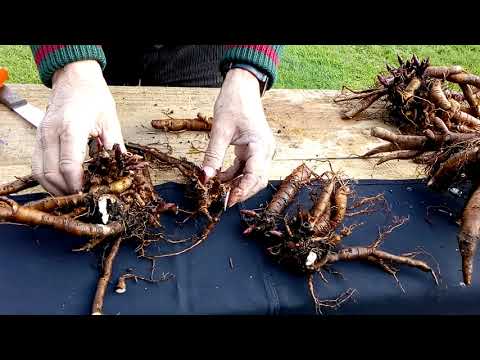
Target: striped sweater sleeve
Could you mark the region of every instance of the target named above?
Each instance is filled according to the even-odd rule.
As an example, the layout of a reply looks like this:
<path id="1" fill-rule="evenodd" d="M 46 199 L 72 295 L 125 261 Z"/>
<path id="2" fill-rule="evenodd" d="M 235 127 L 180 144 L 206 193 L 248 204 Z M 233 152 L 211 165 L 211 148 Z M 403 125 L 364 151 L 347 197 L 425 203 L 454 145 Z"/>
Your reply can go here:
<path id="1" fill-rule="evenodd" d="M 31 49 L 42 81 L 46 86 L 51 87 L 51 79 L 55 71 L 74 61 L 87 60 L 98 60 L 103 70 L 106 65 L 106 58 L 101 46 L 97 45 L 32 45 Z M 275 82 L 277 77 L 278 69 L 284 46 L 282 45 L 228 45 L 225 53 L 220 65 L 221 69 L 233 62 L 248 64 L 254 66 L 260 70 L 266 72 L 269 77 L 269 81 L 267 85 L 267 90 L 271 88 Z"/>
<path id="2" fill-rule="evenodd" d="M 283 45 L 228 45 L 227 50 L 222 60 L 220 65 L 222 72 L 229 63 L 244 63 L 253 66 L 269 75 L 269 81 L 267 85 L 267 90 L 271 88 L 276 81 L 280 62 L 284 47 Z"/>
<path id="3" fill-rule="evenodd" d="M 100 45 L 31 45 L 31 48 L 34 59 L 38 69 L 40 78 L 44 85 L 51 88 L 51 79 L 55 71 L 72 62 L 84 60 L 97 60 L 100 64 L 103 70 L 106 65 L 105 55 Z"/>

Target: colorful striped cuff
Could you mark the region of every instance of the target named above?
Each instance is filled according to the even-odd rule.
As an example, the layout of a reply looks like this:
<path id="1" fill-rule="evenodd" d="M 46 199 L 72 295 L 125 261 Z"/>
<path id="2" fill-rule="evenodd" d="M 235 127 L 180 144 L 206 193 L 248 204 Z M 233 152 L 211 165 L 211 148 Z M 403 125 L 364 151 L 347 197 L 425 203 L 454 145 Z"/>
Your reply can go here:
<path id="1" fill-rule="evenodd" d="M 37 66 L 41 80 L 47 87 L 51 87 L 51 79 L 55 71 L 72 62 L 84 60 L 97 60 L 100 64 L 103 70 L 106 65 L 106 59 L 101 46 L 97 45 L 31 45 L 31 48 L 35 62 Z"/>
<path id="2" fill-rule="evenodd" d="M 226 67 L 230 63 L 242 63 L 254 66 L 261 71 L 265 72 L 269 77 L 269 81 L 266 90 L 270 89 L 276 81 L 278 69 L 284 46 L 282 45 L 228 45 L 227 50 L 222 60 L 220 66 L 223 73 Z"/>

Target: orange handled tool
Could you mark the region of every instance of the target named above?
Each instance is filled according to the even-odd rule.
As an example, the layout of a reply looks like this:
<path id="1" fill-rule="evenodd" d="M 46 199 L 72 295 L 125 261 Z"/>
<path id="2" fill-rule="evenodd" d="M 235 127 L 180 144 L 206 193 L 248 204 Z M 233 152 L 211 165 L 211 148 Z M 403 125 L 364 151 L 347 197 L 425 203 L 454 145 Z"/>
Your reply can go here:
<path id="1" fill-rule="evenodd" d="M 9 78 L 9 76 L 7 68 L 1 67 L 0 68 L 0 89 Z"/>
<path id="2" fill-rule="evenodd" d="M 9 77 L 7 68 L 0 67 L 0 103 L 6 106 L 10 109 L 15 112 L 26 120 L 35 127 L 38 127 L 41 121 L 45 115 L 45 112 L 30 104 L 23 98 L 14 92 L 11 87 L 4 84 Z"/>

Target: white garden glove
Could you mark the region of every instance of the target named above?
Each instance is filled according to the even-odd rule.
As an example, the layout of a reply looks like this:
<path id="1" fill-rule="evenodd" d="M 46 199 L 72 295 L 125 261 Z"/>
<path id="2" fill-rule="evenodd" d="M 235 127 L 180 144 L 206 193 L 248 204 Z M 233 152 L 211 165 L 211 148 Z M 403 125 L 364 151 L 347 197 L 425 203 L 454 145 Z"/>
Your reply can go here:
<path id="1" fill-rule="evenodd" d="M 244 69 L 232 69 L 227 73 L 219 95 L 216 101 L 214 109 L 214 120 L 210 135 L 210 140 L 203 163 L 203 169 L 207 179 L 215 176 L 222 166 L 228 145 L 234 145 L 236 157 L 232 166 L 219 174 L 220 180 L 226 182 L 235 178 L 227 206 L 230 207 L 249 198 L 268 185 L 268 175 L 275 148 L 275 140 L 265 116 L 261 99 L 258 79 Z"/>
<path id="2" fill-rule="evenodd" d="M 92 60 L 71 63 L 55 72 L 52 79 L 52 92 L 45 117 L 37 130 L 36 142 L 32 160 L 32 174 L 47 191 L 54 195 L 58 195 L 78 192 L 82 190 L 83 182 L 83 171 L 82 164 L 85 159 L 89 136 L 99 137 L 107 149 L 111 149 L 115 143 L 119 144 L 122 151 L 126 151 L 116 111 L 116 105 L 104 78 L 99 62 Z"/>

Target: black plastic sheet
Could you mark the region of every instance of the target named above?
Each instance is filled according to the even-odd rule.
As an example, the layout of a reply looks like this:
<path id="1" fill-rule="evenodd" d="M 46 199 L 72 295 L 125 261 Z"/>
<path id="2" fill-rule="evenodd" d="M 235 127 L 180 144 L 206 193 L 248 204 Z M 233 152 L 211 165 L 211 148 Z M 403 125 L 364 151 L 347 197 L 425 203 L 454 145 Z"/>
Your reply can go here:
<path id="1" fill-rule="evenodd" d="M 113 277 L 105 298 L 104 309 L 105 314 L 234 315 L 293 314 L 315 314 L 315 308 L 308 292 L 305 276 L 292 274 L 270 261 L 257 241 L 243 236 L 238 206 L 228 210 L 207 241 L 185 254 L 169 258 L 163 258 L 156 261 L 155 278 L 168 273 L 174 278 L 154 284 L 143 282 L 129 282 L 127 293 L 119 295 L 114 292 L 115 280 L 130 267 L 139 275 L 150 276 L 150 262 L 136 257 L 133 243 L 122 247 L 115 262 Z M 440 286 L 436 286 L 430 274 L 403 266 L 397 274 L 406 292 L 404 294 L 393 278 L 374 265 L 356 262 L 334 264 L 333 268 L 343 276 L 325 273 L 328 283 L 315 276 L 315 285 L 319 298 L 332 300 L 348 288 L 357 289 L 354 297 L 337 310 L 325 310 L 326 315 L 363 314 L 480 314 L 480 269 L 476 268 L 473 284 L 469 289 L 462 284 L 461 264 L 456 237 L 458 227 L 455 223 L 456 217 L 462 210 L 465 199 L 446 193 L 437 193 L 427 189 L 423 183 L 415 181 L 360 181 L 354 188 L 359 195 L 374 195 L 383 191 L 392 209 L 392 215 L 409 216 L 409 222 L 392 233 L 380 248 L 398 254 L 413 251 L 421 247 L 434 257 L 421 257 L 437 270 L 437 262 L 440 269 Z M 91 253 L 80 253 L 70 251 L 85 241 L 50 229 L 0 223 L 0 314 L 89 314 L 99 274 L 99 265 L 102 249 Z M 368 245 L 376 238 L 379 226 L 386 226 L 392 217 L 382 213 L 349 220 L 368 222 L 343 241 L 345 245 Z M 160 194 L 170 201 L 182 201 L 184 188 L 180 185 L 171 183 L 157 188 Z M 170 220 L 166 225 L 167 231 L 180 238 L 197 230 L 195 222 L 191 221 L 180 227 Z M 269 187 L 241 206 L 245 208 L 254 208 L 270 199 L 273 189 Z M 187 247 L 188 243 L 161 247 L 162 251 L 169 252 Z M 13 196 L 20 203 L 43 195 Z M 304 194 L 299 197 L 301 204 L 308 205 L 310 199 Z"/>

